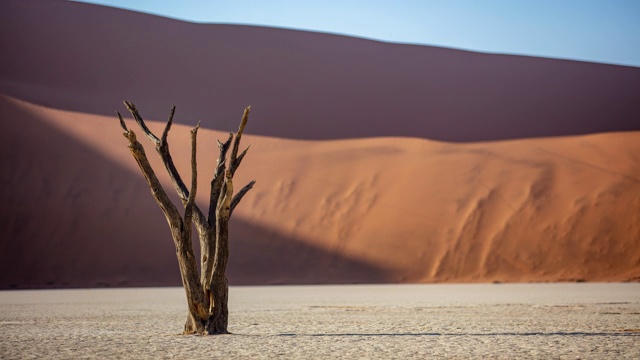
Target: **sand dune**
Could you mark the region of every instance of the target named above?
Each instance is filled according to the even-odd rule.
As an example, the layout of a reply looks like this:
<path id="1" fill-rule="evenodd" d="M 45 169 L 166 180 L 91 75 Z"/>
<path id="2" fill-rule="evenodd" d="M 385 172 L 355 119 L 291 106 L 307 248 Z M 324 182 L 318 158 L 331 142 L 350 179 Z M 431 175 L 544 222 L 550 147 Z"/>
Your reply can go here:
<path id="1" fill-rule="evenodd" d="M 59 0 L 5 0 L 0 3 L 0 48 L 5 50 L 0 58 L 0 92 L 44 106 L 95 114 L 112 115 L 114 105 L 125 99 L 133 100 L 154 119 L 165 120 L 170 104 L 179 107 L 177 121 L 190 124 L 201 118 L 209 129 L 234 129 L 238 110 L 251 103 L 257 109 L 251 131 L 255 134 L 300 139 L 342 139 L 358 137 L 405 136 L 450 141 L 477 141 L 582 134 L 615 131 L 640 130 L 640 68 L 526 57 L 485 54 L 425 46 L 400 45 L 318 33 L 245 26 L 195 24 L 105 7 Z"/>
<path id="2" fill-rule="evenodd" d="M 640 281 L 640 101 L 640 68 L 516 56 L 485 54 L 425 46 L 400 45 L 326 34 L 246 26 L 196 24 L 98 6 L 59 0 L 1 1 L 0 7 L 0 113 L 2 117 L 0 136 L 0 201 L 0 288 L 35 287 L 180 285 L 168 228 L 126 147 L 112 111 L 125 99 L 134 101 L 149 120 L 164 121 L 171 103 L 179 106 L 171 146 L 186 177 L 188 126 L 203 119 L 199 157 L 201 184 L 209 180 L 216 152 L 215 139 L 236 128 L 242 108 L 251 103 L 254 107 L 246 143 L 253 147 L 237 179 L 240 184 L 256 178 L 258 184 L 235 213 L 230 274 L 231 284 L 425 282 L 556 281 Z M 204 191 L 197 198 L 204 204 Z M 157 130 L 161 123 L 149 122 Z"/>
<path id="3" fill-rule="evenodd" d="M 258 184 L 234 214 L 230 283 L 235 284 L 380 282 L 593 281 L 639 280 L 640 272 L 640 162 L 640 131 L 583 136 L 462 144 L 445 143 L 413 138 L 381 138 L 327 141 L 288 140 L 248 135 L 244 143 L 251 144 L 250 154 L 236 178 L 240 184 L 256 178 Z M 129 153 L 115 118 L 51 109 L 3 96 L 0 105 L 4 120 L 1 134 L 2 182 L 0 288 L 14 287 L 180 284 L 167 225 Z M 213 169 L 215 140 L 225 134 L 205 129 L 199 133 L 200 184 L 204 184 Z M 188 127 L 179 125 L 172 130 L 170 141 L 180 169 L 187 177 Z M 150 122 L 152 129 L 162 129 L 162 123 Z M 197 199 L 204 204 L 203 191 Z"/>

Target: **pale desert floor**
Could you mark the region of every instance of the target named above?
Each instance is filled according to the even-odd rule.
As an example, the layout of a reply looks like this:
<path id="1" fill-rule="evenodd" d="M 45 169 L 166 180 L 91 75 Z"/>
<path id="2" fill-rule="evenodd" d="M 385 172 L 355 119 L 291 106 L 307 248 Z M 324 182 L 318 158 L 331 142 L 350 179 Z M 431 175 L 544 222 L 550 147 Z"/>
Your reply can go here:
<path id="1" fill-rule="evenodd" d="M 597 358 L 601 359 L 640 358 L 640 283 L 608 284 L 576 284 L 386 285 L 232 287 L 230 302 L 230 329 L 235 335 L 211 337 L 178 335 L 185 317 L 184 291 L 180 288 L 13 291 L 0 291 L 0 358 L 190 358 L 426 358 Z"/>

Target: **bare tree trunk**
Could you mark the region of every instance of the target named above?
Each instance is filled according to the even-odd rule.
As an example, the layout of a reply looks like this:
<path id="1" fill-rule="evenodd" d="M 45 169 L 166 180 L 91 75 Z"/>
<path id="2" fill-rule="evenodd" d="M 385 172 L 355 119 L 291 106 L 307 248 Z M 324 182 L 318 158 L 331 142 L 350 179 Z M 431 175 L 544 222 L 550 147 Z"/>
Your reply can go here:
<path id="1" fill-rule="evenodd" d="M 170 228 L 176 249 L 180 272 L 187 299 L 188 313 L 184 328 L 184 334 L 228 334 L 228 281 L 226 277 L 226 271 L 229 255 L 229 219 L 234 209 L 256 182 L 252 180 L 234 196 L 232 178 L 248 150 L 248 147 L 238 157 L 238 150 L 242 134 L 246 125 L 250 108 L 245 109 L 238 132 L 235 137 L 230 158 L 229 170 L 226 166 L 226 156 L 234 137 L 232 133 L 224 144 L 218 141 L 220 153 L 211 184 L 210 202 L 208 216 L 204 215 L 195 202 L 197 186 L 196 141 L 199 124 L 191 132 L 191 185 L 189 191 L 177 170 L 170 154 L 167 137 L 172 124 L 175 108 L 171 109 L 170 117 L 160 139 L 154 135 L 148 128 L 133 103 L 125 102 L 126 106 L 148 139 L 154 143 L 156 151 L 159 155 L 183 204 L 185 210 L 184 219 L 169 199 L 151 167 L 141 144 L 137 141 L 135 133 L 127 128 L 122 116 L 118 113 L 121 126 L 125 131 L 124 135 L 129 141 L 129 147 L 143 174 L 156 201 L 164 213 Z M 194 224 L 199 236 L 202 256 L 200 275 L 198 272 L 191 240 L 192 226 Z"/>
<path id="2" fill-rule="evenodd" d="M 213 289 L 213 328 L 210 330 L 217 334 L 221 334 L 228 333 L 227 327 L 228 325 L 228 281 L 226 277 L 226 269 L 229 255 L 228 232 L 228 228 L 231 200 L 233 192 L 232 178 L 231 172 L 227 170 L 225 174 L 224 186 L 216 209 L 216 217 L 217 221 L 216 226 L 216 248 L 213 267 L 214 269 L 211 282 Z"/>

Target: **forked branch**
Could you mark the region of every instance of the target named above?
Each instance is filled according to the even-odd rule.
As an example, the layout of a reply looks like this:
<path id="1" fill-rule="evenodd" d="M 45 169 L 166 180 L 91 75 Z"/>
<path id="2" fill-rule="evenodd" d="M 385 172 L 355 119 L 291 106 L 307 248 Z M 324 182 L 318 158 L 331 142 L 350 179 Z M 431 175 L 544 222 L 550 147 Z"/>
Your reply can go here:
<path id="1" fill-rule="evenodd" d="M 175 106 L 172 107 L 169 118 L 164 130 L 161 138 L 158 138 L 148 127 L 137 109 L 133 103 L 125 100 L 124 104 L 146 136 L 155 146 L 156 151 L 159 155 L 168 173 L 176 191 L 185 207 L 189 197 L 189 191 L 186 186 L 174 163 L 169 148 L 167 137 L 172 124 L 175 111 Z M 195 220 L 199 228 L 206 228 L 206 217 L 195 203 L 193 211 Z"/>
<path id="2" fill-rule="evenodd" d="M 146 125 L 133 103 L 127 101 L 123 101 L 125 105 L 134 118 L 135 122 L 141 127 L 146 137 L 155 144 L 158 145 L 160 141 L 150 130 Z"/>
<path id="3" fill-rule="evenodd" d="M 235 138 L 232 151 L 230 157 L 230 161 L 232 169 L 232 177 L 235 172 L 235 167 L 234 169 L 235 163 L 239 165 L 238 156 L 238 152 L 242 135 L 247 123 L 249 114 L 251 110 L 251 106 L 248 106 L 244 111 L 238 131 Z M 244 153 L 249 149 L 247 148 Z"/>
<path id="4" fill-rule="evenodd" d="M 129 142 L 128 146 L 130 150 L 149 186 L 153 196 L 156 201 L 161 208 L 170 225 L 174 224 L 176 217 L 179 219 L 180 215 L 177 209 L 170 200 L 162 186 L 149 162 L 143 147 L 137 140 L 137 138 L 133 130 L 128 129 L 119 111 L 117 114 L 120 120 L 120 124 L 124 131 L 123 135 Z"/>
<path id="5" fill-rule="evenodd" d="M 224 183 L 224 173 L 226 169 L 226 158 L 233 139 L 233 134 L 230 132 L 228 139 L 223 143 L 218 140 L 219 155 L 217 161 L 213 177 L 211 181 L 210 203 L 208 213 L 208 222 L 210 227 L 215 228 L 215 215 L 216 207 L 223 183 Z"/>

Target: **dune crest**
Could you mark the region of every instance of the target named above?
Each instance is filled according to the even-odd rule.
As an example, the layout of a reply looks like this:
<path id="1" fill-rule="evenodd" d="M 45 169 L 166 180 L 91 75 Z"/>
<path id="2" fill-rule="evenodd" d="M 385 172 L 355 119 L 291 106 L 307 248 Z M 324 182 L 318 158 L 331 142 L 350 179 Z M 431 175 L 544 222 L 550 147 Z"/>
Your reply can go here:
<path id="1" fill-rule="evenodd" d="M 112 115 L 113 105 L 131 99 L 153 119 L 165 119 L 172 103 L 179 108 L 175 121 L 190 124 L 202 119 L 205 127 L 223 130 L 235 130 L 238 110 L 251 103 L 257 110 L 252 129 L 253 134 L 299 139 L 335 139 L 389 136 L 406 136 L 448 141 L 475 141 L 572 135 L 616 131 L 640 131 L 640 68 L 530 57 L 487 54 L 425 46 L 393 44 L 335 35 L 261 27 L 191 23 L 95 5 L 58 0 L 3 0 L 0 5 L 0 48 L 8 50 L 0 59 L 0 92 L 41 105 L 92 114 Z"/>

